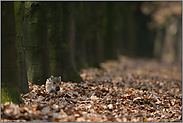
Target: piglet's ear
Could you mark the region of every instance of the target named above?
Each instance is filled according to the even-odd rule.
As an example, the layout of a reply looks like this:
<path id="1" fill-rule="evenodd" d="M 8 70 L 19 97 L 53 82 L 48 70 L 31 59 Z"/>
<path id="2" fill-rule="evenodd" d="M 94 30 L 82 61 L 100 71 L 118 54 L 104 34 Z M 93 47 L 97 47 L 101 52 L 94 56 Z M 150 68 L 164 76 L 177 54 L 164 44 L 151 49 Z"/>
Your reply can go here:
<path id="1" fill-rule="evenodd" d="M 51 82 L 53 81 L 49 78 L 49 79 L 46 80 L 50 82 Z"/>
<path id="2" fill-rule="evenodd" d="M 61 76 L 59 76 L 59 80 L 61 81 Z"/>
<path id="3" fill-rule="evenodd" d="M 50 78 L 53 79 L 54 77 L 52 74 Z"/>

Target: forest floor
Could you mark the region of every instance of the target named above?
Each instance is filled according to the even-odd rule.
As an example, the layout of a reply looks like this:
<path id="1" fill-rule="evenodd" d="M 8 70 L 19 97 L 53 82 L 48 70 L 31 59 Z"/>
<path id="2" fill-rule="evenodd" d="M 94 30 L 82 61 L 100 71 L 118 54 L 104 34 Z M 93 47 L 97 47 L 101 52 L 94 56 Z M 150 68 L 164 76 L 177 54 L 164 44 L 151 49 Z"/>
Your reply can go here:
<path id="1" fill-rule="evenodd" d="M 51 122 L 182 122 L 182 70 L 181 63 L 176 65 L 155 62 L 155 60 L 139 59 L 135 59 L 124 56 L 121 56 L 119 61 L 109 61 L 105 63 L 100 63 L 103 70 L 95 68 L 84 69 L 80 71 L 80 75 L 85 81 L 85 83 L 81 83 L 61 82 L 60 92 L 56 93 L 46 94 L 44 85 L 40 86 L 29 83 L 30 92 L 26 94 L 21 95 L 25 103 L 21 105 L 17 105 L 10 103 L 1 104 L 1 122 Z"/>

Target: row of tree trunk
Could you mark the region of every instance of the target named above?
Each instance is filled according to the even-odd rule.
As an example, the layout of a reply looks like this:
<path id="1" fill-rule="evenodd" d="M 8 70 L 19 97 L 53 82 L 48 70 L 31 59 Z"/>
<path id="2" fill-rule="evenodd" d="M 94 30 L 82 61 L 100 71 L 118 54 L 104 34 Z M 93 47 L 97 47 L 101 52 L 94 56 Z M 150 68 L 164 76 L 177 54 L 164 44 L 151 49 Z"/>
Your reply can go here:
<path id="1" fill-rule="evenodd" d="M 62 76 L 62 81 L 83 82 L 83 81 L 78 72 L 82 68 L 91 67 L 100 67 L 100 63 L 108 59 L 117 59 L 117 56 L 121 54 L 131 56 L 152 57 L 158 53 L 153 49 L 158 49 L 155 44 L 155 38 L 158 35 L 157 30 L 149 30 L 148 25 L 151 20 L 151 16 L 143 14 L 141 10 L 141 6 L 143 2 L 31 2 L 25 2 L 2 2 L 2 43 L 1 41 L 2 49 L 2 75 L 1 98 L 1 102 L 12 101 L 16 103 L 22 103 L 20 93 L 26 93 L 29 91 L 28 84 L 28 80 L 33 83 L 41 85 L 41 84 L 45 84 L 45 80 L 52 75 L 57 76 Z"/>

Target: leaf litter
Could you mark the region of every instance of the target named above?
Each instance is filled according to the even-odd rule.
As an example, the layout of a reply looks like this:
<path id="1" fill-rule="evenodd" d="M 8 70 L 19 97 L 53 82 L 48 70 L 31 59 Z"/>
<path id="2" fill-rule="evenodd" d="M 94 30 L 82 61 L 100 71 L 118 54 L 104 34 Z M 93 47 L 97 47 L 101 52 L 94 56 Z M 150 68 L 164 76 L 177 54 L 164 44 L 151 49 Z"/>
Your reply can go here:
<path id="1" fill-rule="evenodd" d="M 41 86 L 29 83 L 30 92 L 26 94 L 20 94 L 25 104 L 17 105 L 13 103 L 9 103 L 1 104 L 1 122 L 73 122 L 182 122 L 182 74 L 181 63 L 175 65 L 163 63 L 159 63 L 152 59 L 151 60 L 143 59 L 135 59 L 125 56 L 121 56 L 119 61 L 112 60 L 101 64 L 102 69 L 93 68 L 83 69 L 80 72 L 81 77 L 85 80 L 85 83 L 81 83 L 61 82 L 60 91 L 48 94 L 45 90 L 45 85 L 41 85 Z"/>

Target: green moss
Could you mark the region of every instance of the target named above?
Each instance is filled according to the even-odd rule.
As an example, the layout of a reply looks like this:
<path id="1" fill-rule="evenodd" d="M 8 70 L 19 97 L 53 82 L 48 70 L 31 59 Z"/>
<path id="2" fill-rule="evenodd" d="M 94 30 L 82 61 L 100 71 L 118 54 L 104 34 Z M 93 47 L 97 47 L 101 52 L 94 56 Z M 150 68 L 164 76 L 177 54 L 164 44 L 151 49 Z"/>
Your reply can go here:
<path id="1" fill-rule="evenodd" d="M 31 8 L 31 4 L 34 2 L 30 1 L 26 1 L 25 4 L 25 8 L 30 10 Z"/>
<path id="2" fill-rule="evenodd" d="M 19 1 L 15 1 L 14 4 L 14 9 L 15 15 L 18 14 L 20 5 L 22 3 Z"/>
<path id="3" fill-rule="evenodd" d="M 5 104 L 3 103 L 8 102 L 14 101 L 12 99 L 6 91 L 3 91 L 5 90 L 1 88 L 1 103 Z"/>
<path id="4" fill-rule="evenodd" d="M 18 90 L 10 88 L 7 89 L 6 87 L 6 89 L 2 88 L 1 89 L 1 103 L 4 104 L 6 102 L 12 102 L 16 104 L 24 103 L 20 95 L 17 95 L 16 91 L 18 91 Z M 15 94 L 12 94 L 13 93 Z"/>

